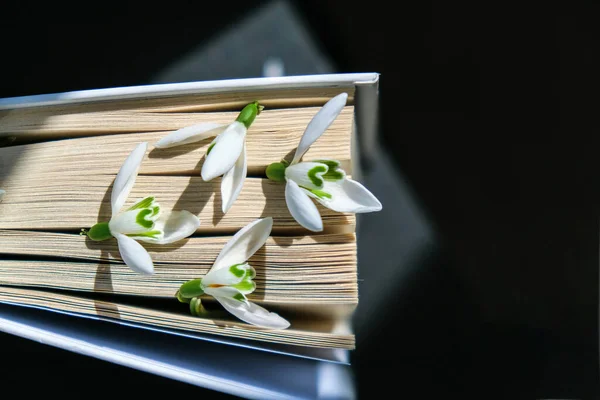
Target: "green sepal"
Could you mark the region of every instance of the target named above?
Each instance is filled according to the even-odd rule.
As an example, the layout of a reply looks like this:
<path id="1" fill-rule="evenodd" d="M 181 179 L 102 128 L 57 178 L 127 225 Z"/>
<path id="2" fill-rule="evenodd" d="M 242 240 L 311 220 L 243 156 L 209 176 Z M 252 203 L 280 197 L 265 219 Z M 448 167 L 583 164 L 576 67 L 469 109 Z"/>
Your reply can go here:
<path id="1" fill-rule="evenodd" d="M 265 172 L 268 179 L 278 182 L 285 182 L 285 170 L 288 166 L 287 162 L 276 162 L 271 164 L 267 167 Z"/>
<path id="2" fill-rule="evenodd" d="M 204 291 L 202 287 L 202 279 L 193 279 L 182 284 L 178 292 L 181 297 L 190 299 L 204 294 Z"/>
<path id="3" fill-rule="evenodd" d="M 245 106 L 237 117 L 236 121 L 243 123 L 247 129 L 250 127 L 256 117 L 264 107 L 260 105 L 258 101 L 255 101 Z"/>
<path id="4" fill-rule="evenodd" d="M 108 222 L 100 222 L 91 227 L 91 229 L 87 232 L 87 236 L 92 240 L 97 241 L 101 241 L 109 239 L 113 237 L 110 231 Z"/>

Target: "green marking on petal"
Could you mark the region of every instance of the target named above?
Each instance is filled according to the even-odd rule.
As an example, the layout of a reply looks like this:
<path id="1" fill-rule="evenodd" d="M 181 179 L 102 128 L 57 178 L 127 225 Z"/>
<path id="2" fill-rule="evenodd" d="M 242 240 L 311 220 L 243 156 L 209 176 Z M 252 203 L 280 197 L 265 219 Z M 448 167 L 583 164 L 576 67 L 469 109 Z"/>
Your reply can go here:
<path id="1" fill-rule="evenodd" d="M 248 269 L 246 269 L 244 278 L 242 279 L 246 280 L 250 279 L 250 280 L 254 278 L 256 274 L 255 269 L 249 266 Z"/>
<path id="2" fill-rule="evenodd" d="M 313 162 L 315 162 L 327 165 L 329 169 L 334 169 L 340 166 L 340 162 L 336 161 L 337 160 L 313 160 Z"/>
<path id="3" fill-rule="evenodd" d="M 152 228 L 154 224 L 154 222 L 148 219 L 146 219 L 146 217 L 150 217 L 154 214 L 152 209 L 143 209 L 137 214 L 136 219 L 136 223 L 141 226 L 148 229 Z"/>
<path id="4" fill-rule="evenodd" d="M 127 234 L 127 236 L 132 237 L 143 237 L 158 238 L 163 232 L 159 230 L 151 230 L 153 231 L 142 232 L 144 233 L 131 234 Z"/>
<path id="5" fill-rule="evenodd" d="M 246 273 L 246 270 L 242 268 L 239 268 L 240 265 L 245 265 L 243 264 L 236 264 L 230 267 L 230 272 L 235 276 L 239 278 L 243 277 Z"/>
<path id="6" fill-rule="evenodd" d="M 318 165 L 309 170 L 307 174 L 312 183 L 316 186 L 322 186 L 323 184 L 323 180 L 318 176 L 316 175 L 319 173 L 323 173 L 327 172 L 327 167 L 320 165 Z"/>
<path id="7" fill-rule="evenodd" d="M 244 280 L 237 284 L 231 286 L 237 289 L 241 292 L 249 293 L 253 292 L 256 288 L 256 284 L 250 279 L 244 279 Z"/>
<path id="8" fill-rule="evenodd" d="M 108 222 L 101 222 L 96 224 L 87 232 L 87 236 L 92 240 L 97 241 L 101 241 L 106 240 L 113 237 L 110 231 Z"/>
<path id="9" fill-rule="evenodd" d="M 235 294 L 232 298 L 241 302 L 244 302 L 246 300 L 243 294 L 239 293 Z"/>
<path id="10" fill-rule="evenodd" d="M 286 163 L 281 162 L 277 162 L 269 165 L 266 169 L 266 174 L 269 179 L 278 182 L 285 182 L 285 170 L 287 167 Z"/>
<path id="11" fill-rule="evenodd" d="M 344 179 L 344 173 L 338 170 L 333 170 L 329 169 L 323 176 L 322 174 L 323 179 L 327 180 L 328 181 L 338 181 Z"/>
<path id="12" fill-rule="evenodd" d="M 207 150 L 207 151 L 206 155 L 208 156 L 212 150 L 213 148 L 216 144 L 216 142 L 214 142 L 210 144 Z"/>
<path id="13" fill-rule="evenodd" d="M 315 160 L 314 162 L 325 164 L 328 166 L 328 171 L 322 175 L 322 178 L 328 181 L 337 181 L 341 180 L 346 176 L 343 170 L 339 169 L 340 162 L 333 160 Z"/>
<path id="14" fill-rule="evenodd" d="M 331 199 L 332 197 L 332 195 L 324 191 L 316 189 L 311 189 L 313 190 L 310 190 L 313 194 L 322 199 L 323 198 Z"/>
<path id="15" fill-rule="evenodd" d="M 154 202 L 155 198 L 156 197 L 150 196 L 141 200 L 137 203 L 132 206 L 128 209 L 126 210 L 129 211 L 139 209 L 147 208 Z"/>
<path id="16" fill-rule="evenodd" d="M 299 186 L 302 188 L 310 192 L 316 196 L 321 199 L 325 198 L 330 199 L 332 198 L 332 195 L 324 191 L 317 189 L 311 189 L 303 186 Z"/>
<path id="17" fill-rule="evenodd" d="M 202 285 L 202 279 L 193 279 L 182 284 L 179 290 L 179 294 L 184 298 L 193 298 L 205 294 Z"/>
<path id="18" fill-rule="evenodd" d="M 157 216 L 160 212 L 160 207 L 161 206 L 157 205 L 152 208 L 152 212 L 151 217 L 153 217 Z"/>

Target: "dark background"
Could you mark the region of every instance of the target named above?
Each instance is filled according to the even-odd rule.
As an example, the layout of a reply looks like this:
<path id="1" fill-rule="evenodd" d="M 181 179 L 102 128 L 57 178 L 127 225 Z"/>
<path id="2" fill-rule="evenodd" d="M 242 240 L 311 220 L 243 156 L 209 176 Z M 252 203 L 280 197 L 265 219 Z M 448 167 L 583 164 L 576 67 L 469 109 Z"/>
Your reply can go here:
<path id="1" fill-rule="evenodd" d="M 598 130 L 599 6 L 590 2 L 566 2 L 561 5 L 510 5 L 498 2 L 393 2 L 373 1 L 356 3 L 312 0 L 294 2 L 295 8 L 339 72 L 380 72 L 381 140 L 441 235 L 438 249 L 426 260 L 427 268 L 384 310 L 368 341 L 360 342 L 353 359 L 361 399 L 384 388 L 401 397 L 420 398 L 459 395 L 470 398 L 599 398 L 598 335 L 598 261 L 600 186 L 600 136 Z M 0 97 L 144 84 L 175 57 L 218 34 L 262 2 L 194 2 L 179 5 L 174 2 L 139 6 L 93 2 L 69 5 L 3 4 L 0 26 L 2 36 Z M 176 396 L 220 396 L 200 389 L 6 335 L 0 335 L 3 389 L 77 395 L 98 394 L 105 397 L 130 384 L 136 396 L 148 396 L 163 388 Z"/>

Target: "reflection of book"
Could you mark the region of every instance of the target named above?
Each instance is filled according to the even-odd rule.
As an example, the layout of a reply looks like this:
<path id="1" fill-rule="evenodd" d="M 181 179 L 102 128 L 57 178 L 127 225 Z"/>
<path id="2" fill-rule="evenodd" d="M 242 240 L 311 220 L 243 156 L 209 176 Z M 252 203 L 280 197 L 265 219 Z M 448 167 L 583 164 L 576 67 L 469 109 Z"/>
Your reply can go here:
<path id="1" fill-rule="evenodd" d="M 0 135 L 8 145 L 1 148 L 0 186 L 7 191 L 0 208 L 0 300 L 5 303 L 25 305 L 188 336 L 324 360 L 347 362 L 343 350 L 355 347 L 348 321 L 357 302 L 356 248 L 354 216 L 333 212 L 319 206 L 326 230 L 317 234 L 304 229 L 289 215 L 284 198 L 284 186 L 264 179 L 265 166 L 293 152 L 308 122 L 325 101 L 341 92 L 350 93 L 348 104 L 336 121 L 306 154 L 309 158 L 339 158 L 348 173 L 356 174 L 352 169 L 351 141 L 356 115 L 374 104 L 361 103 L 361 97 L 375 100 L 377 74 L 333 75 L 208 82 L 81 92 L 69 95 L 40 96 L 32 99 L 5 99 L 0 102 Z M 248 155 L 248 177 L 238 200 L 224 216 L 219 208 L 219 180 L 203 182 L 198 172 L 211 140 L 170 149 L 150 149 L 132 192 L 131 201 L 152 194 L 157 196 L 164 208 L 187 209 L 198 215 L 202 222 L 194 237 L 169 246 L 147 246 L 155 263 L 154 276 L 136 275 L 122 263 L 114 241 L 92 243 L 77 232 L 109 216 L 109 190 L 122 161 L 136 144 L 145 140 L 151 144 L 172 130 L 203 121 L 228 122 L 244 104 L 257 99 L 266 107 L 248 132 L 246 140 Z M 292 323 L 290 329 L 275 331 L 250 326 L 221 311 L 216 304 L 207 303 L 212 318 L 193 317 L 173 296 L 182 282 L 205 275 L 223 245 L 238 230 L 255 219 L 273 216 L 272 238 L 249 261 L 257 271 L 257 290 L 248 298 L 280 314 Z M 64 336 L 78 338 L 76 330 Z M 44 335 L 44 327 L 38 327 L 40 338 Z M 12 317 L 19 315 L 11 308 Z"/>

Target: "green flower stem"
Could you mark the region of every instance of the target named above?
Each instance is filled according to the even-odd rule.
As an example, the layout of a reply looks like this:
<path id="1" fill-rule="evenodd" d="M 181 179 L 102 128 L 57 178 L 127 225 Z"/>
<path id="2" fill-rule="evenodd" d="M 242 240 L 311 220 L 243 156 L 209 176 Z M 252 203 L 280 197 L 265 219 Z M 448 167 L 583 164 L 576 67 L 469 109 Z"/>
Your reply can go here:
<path id="1" fill-rule="evenodd" d="M 182 303 L 186 303 L 186 304 L 190 303 L 191 299 L 183 297 L 180 292 L 181 291 L 177 291 L 176 295 L 175 295 L 178 300 Z"/>
<path id="2" fill-rule="evenodd" d="M 202 304 L 201 300 L 199 297 L 196 297 L 192 298 L 189 304 L 190 308 L 190 311 L 193 316 L 201 316 L 207 314 L 206 310 Z"/>

